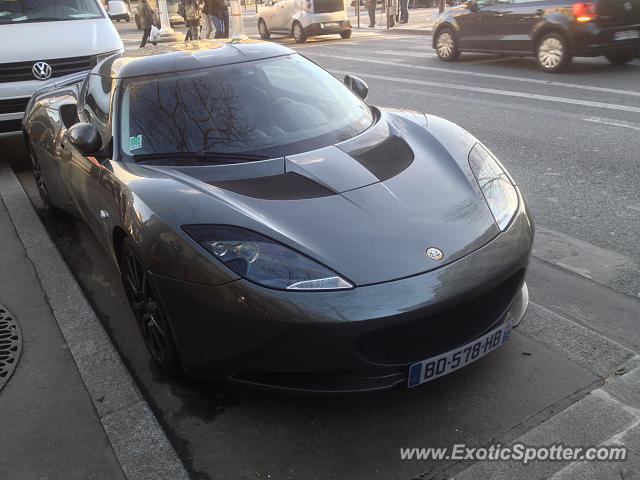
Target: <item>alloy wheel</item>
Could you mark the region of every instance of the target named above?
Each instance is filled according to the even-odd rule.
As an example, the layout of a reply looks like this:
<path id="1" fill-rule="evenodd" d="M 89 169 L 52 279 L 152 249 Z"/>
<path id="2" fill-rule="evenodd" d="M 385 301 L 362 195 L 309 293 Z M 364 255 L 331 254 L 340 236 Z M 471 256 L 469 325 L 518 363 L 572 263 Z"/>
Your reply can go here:
<path id="1" fill-rule="evenodd" d="M 436 42 L 436 52 L 439 58 L 444 61 L 452 61 L 456 59 L 459 55 L 459 51 L 457 47 L 456 40 L 453 32 L 448 29 L 443 29 L 438 35 Z"/>
<path id="2" fill-rule="evenodd" d="M 166 362 L 169 352 L 169 340 L 166 328 L 166 324 L 151 286 L 149 275 L 129 248 L 125 248 L 122 255 L 123 284 L 146 345 L 153 359 L 160 364 Z"/>
<path id="3" fill-rule="evenodd" d="M 270 38 L 270 34 L 264 21 L 261 18 L 258 24 L 258 28 L 260 36 L 262 39 L 266 40 Z"/>
<path id="4" fill-rule="evenodd" d="M 538 49 L 538 61 L 545 69 L 552 70 L 557 69 L 562 64 L 565 55 L 563 43 L 556 37 L 551 36 L 542 40 Z"/>

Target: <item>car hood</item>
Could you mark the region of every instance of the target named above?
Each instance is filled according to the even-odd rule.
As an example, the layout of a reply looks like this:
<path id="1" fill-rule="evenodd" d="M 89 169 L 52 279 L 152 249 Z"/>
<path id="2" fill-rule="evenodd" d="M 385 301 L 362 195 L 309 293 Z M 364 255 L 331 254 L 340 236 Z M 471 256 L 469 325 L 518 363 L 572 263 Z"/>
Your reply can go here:
<path id="1" fill-rule="evenodd" d="M 122 42 L 111 21 L 107 17 L 98 19 L 89 19 L 2 25 L 0 27 L 0 45 L 2 45 L 2 63 L 45 60 L 94 55 L 113 51 L 123 48 Z"/>
<path id="2" fill-rule="evenodd" d="M 137 169 L 147 169 L 157 182 L 140 182 L 136 192 L 154 212 L 178 231 L 183 224 L 231 224 L 259 232 L 308 255 L 331 268 L 358 286 L 384 282 L 419 274 L 439 268 L 476 250 L 496 236 L 499 231 L 468 166 L 468 153 L 477 140 L 460 128 L 437 117 L 430 117 L 428 126 L 424 116 L 403 112 L 383 112 L 380 121 L 366 132 L 344 143 L 294 156 L 239 165 L 181 167 L 136 166 Z M 431 247 L 439 248 L 445 256 L 440 262 L 428 258 L 425 251 Z"/>

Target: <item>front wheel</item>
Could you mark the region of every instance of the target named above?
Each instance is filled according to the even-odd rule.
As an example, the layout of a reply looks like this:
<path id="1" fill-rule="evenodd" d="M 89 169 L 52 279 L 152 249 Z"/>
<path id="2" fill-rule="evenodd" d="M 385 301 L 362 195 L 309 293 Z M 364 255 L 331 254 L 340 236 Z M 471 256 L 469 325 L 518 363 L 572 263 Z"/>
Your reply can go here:
<path id="1" fill-rule="evenodd" d="M 635 58 L 636 54 L 636 50 L 626 50 L 624 51 L 612 52 L 605 55 L 609 62 L 615 65 L 623 65 L 631 61 Z"/>
<path id="2" fill-rule="evenodd" d="M 344 39 L 348 39 L 350 38 L 352 34 L 352 30 L 346 30 L 342 32 L 341 31 L 340 36 Z"/>
<path id="3" fill-rule="evenodd" d="M 127 23 L 129 23 L 131 19 L 130 16 L 127 16 L 125 19 Z"/>
<path id="4" fill-rule="evenodd" d="M 258 28 L 261 39 L 265 40 L 269 40 L 270 38 L 270 33 L 266 25 L 265 21 L 261 18 L 258 23 Z"/>
<path id="5" fill-rule="evenodd" d="M 159 367 L 170 376 L 181 376 L 183 371 L 173 336 L 161 303 L 149 274 L 131 239 L 127 237 L 124 239 L 120 254 L 120 264 L 123 286 L 143 339 L 152 358 Z"/>
<path id="6" fill-rule="evenodd" d="M 554 32 L 543 35 L 538 44 L 536 50 L 536 59 L 539 67 L 544 71 L 550 73 L 560 72 L 567 67 L 571 60 L 571 56 L 567 42 L 562 34 Z"/>
<path id="7" fill-rule="evenodd" d="M 303 43 L 307 40 L 307 36 L 302 26 L 299 22 L 295 22 L 292 28 L 292 32 L 294 39 L 296 43 Z"/>
<path id="8" fill-rule="evenodd" d="M 436 52 L 439 59 L 447 62 L 454 61 L 459 57 L 460 53 L 459 49 L 458 49 L 456 36 L 452 30 L 448 28 L 444 28 L 437 33 L 436 42 Z"/>

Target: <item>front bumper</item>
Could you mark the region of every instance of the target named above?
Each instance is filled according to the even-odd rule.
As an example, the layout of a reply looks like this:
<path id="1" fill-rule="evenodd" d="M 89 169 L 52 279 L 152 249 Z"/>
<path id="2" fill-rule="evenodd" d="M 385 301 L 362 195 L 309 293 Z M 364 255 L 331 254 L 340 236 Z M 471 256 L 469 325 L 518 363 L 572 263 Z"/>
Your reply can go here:
<path id="1" fill-rule="evenodd" d="M 306 36 L 315 36 L 333 34 L 339 34 L 342 32 L 350 30 L 352 28 L 349 20 L 345 20 L 343 21 L 332 21 L 312 23 L 305 27 L 304 29 Z"/>
<path id="2" fill-rule="evenodd" d="M 640 39 L 614 40 L 615 32 L 634 30 L 640 31 L 640 24 L 610 27 L 601 27 L 594 23 L 590 23 L 583 25 L 577 25 L 571 42 L 572 46 L 572 54 L 575 56 L 583 56 L 587 57 L 604 55 L 618 51 L 626 51 L 634 49 L 640 50 Z"/>
<path id="3" fill-rule="evenodd" d="M 384 389 L 407 381 L 409 364 L 449 351 L 474 339 L 511 318 L 516 324 L 522 319 L 528 303 L 524 279 L 535 231 L 521 198 L 519 209 L 507 230 L 478 250 L 457 261 L 430 272 L 395 281 L 337 292 L 290 292 L 267 289 L 242 280 L 219 286 L 200 285 L 154 275 L 154 281 L 168 315 L 185 370 L 191 376 L 210 379 L 222 379 L 292 390 L 341 392 Z"/>

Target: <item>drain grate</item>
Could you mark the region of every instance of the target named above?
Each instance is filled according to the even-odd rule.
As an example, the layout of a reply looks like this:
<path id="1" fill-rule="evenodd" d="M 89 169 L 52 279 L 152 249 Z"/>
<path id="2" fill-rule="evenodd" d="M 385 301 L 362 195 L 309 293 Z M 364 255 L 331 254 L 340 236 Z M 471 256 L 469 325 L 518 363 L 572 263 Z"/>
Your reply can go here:
<path id="1" fill-rule="evenodd" d="M 10 312 L 0 304 L 0 390 L 3 388 L 11 376 L 18 362 L 21 351 L 22 340 L 19 325 Z"/>

